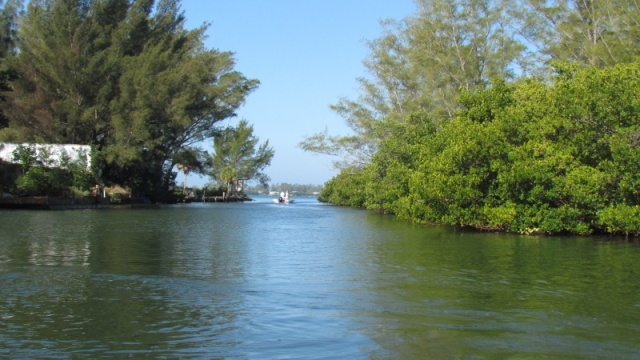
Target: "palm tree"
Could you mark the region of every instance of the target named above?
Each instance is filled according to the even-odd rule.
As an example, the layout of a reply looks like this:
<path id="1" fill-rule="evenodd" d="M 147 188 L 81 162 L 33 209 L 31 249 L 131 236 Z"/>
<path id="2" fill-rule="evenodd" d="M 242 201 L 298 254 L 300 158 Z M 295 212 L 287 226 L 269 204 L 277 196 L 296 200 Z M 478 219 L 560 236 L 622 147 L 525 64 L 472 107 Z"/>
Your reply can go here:
<path id="1" fill-rule="evenodd" d="M 206 153 L 200 149 L 191 148 L 183 149 L 175 155 L 173 160 L 178 170 L 183 172 L 184 176 L 183 185 L 183 194 L 186 192 L 187 180 L 189 173 L 193 171 L 197 173 L 204 173 L 206 169 L 205 161 Z"/>

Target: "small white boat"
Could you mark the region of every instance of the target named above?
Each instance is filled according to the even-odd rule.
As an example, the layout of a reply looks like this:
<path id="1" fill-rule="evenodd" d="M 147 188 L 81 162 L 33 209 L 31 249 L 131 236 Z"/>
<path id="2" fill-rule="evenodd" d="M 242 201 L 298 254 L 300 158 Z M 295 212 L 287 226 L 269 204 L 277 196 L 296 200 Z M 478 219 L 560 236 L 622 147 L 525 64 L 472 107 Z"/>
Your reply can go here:
<path id="1" fill-rule="evenodd" d="M 283 191 L 281 194 L 280 192 L 280 197 L 273 199 L 273 202 L 276 203 L 286 203 L 284 204 L 294 203 L 294 199 L 289 196 L 288 192 L 284 193 Z"/>

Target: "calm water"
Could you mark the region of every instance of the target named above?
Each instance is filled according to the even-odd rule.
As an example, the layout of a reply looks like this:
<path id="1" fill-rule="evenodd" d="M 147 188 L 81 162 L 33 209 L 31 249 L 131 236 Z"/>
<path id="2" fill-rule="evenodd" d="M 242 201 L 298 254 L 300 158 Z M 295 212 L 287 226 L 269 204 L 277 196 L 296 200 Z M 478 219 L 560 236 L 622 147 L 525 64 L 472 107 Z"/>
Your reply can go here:
<path id="1" fill-rule="evenodd" d="M 640 246 L 634 243 L 592 238 L 545 238 L 453 232 L 449 229 L 412 226 L 389 217 L 368 212 L 322 205 L 310 198 L 298 198 L 296 204 L 280 205 L 262 197 L 256 202 L 240 204 L 193 204 L 141 210 L 101 210 L 36 212 L 0 211 L 0 358 L 48 358 L 135 357 L 166 358 L 407 359 L 418 358 L 451 359 L 639 359 L 640 353 Z"/>

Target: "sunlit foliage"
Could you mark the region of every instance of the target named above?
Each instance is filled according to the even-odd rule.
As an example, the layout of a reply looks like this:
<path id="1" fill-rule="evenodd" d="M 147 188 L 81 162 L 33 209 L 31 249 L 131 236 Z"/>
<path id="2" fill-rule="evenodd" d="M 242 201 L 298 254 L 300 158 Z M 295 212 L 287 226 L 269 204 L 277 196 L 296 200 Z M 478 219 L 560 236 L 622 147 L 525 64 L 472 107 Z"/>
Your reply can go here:
<path id="1" fill-rule="evenodd" d="M 464 107 L 456 116 L 435 132 L 431 121 L 416 121 L 422 117 L 411 116 L 403 125 L 398 124 L 369 165 L 357 172 L 343 172 L 324 187 L 321 199 L 343 205 L 359 206 L 396 214 L 400 217 L 422 223 L 442 223 L 456 226 L 527 233 L 563 233 L 586 234 L 597 232 L 629 233 L 640 231 L 637 216 L 640 203 L 640 101 L 636 96 L 640 91 L 640 63 L 601 69 L 558 65 L 553 84 L 532 80 L 512 85 L 497 83 L 483 91 L 465 94 L 461 103 Z M 357 195 L 366 190 L 366 196 Z"/>

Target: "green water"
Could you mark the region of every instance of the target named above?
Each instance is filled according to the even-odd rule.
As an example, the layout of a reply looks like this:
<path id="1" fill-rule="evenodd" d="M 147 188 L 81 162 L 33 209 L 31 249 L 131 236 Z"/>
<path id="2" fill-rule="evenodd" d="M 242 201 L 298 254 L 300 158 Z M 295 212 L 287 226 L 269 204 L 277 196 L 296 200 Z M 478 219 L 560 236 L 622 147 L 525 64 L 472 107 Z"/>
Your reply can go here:
<path id="1" fill-rule="evenodd" d="M 604 238 L 533 237 L 455 232 L 448 228 L 414 226 L 374 213 L 322 205 L 310 198 L 299 198 L 295 204 L 272 204 L 267 197 L 243 204 L 193 204 L 138 210 L 26 211 L 0 211 L 0 358 L 119 358 L 336 359 L 635 359 L 640 358 L 640 269 L 640 248 L 637 243 Z"/>

